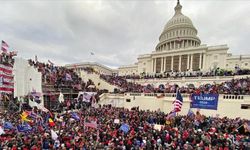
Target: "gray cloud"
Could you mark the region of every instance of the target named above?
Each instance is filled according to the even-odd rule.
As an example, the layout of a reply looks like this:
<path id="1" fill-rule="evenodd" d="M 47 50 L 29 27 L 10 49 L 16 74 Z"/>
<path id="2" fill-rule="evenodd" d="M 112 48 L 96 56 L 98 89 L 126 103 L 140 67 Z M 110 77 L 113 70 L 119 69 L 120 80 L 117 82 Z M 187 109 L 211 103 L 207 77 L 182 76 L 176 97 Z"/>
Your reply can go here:
<path id="1" fill-rule="evenodd" d="M 45 61 L 49 59 L 60 65 L 77 62 L 94 61 L 114 67 L 122 65 L 131 64 L 135 62 L 139 54 L 149 53 L 153 51 L 158 41 L 159 36 L 168 20 L 173 16 L 174 12 L 175 1 L 145 0 L 116 1 L 112 0 L 76 1 L 31 1 L 27 0 L 22 2 L 16 1 L 1 1 L 0 18 L 0 38 L 8 42 L 11 48 L 19 51 L 19 56 L 26 58 L 33 58 L 36 54 L 40 60 Z M 248 44 L 250 20 L 247 18 L 250 13 L 250 1 L 222 1 L 224 0 L 216 1 L 211 0 L 199 1 L 198 0 L 188 1 L 180 0 L 183 7 L 183 13 L 190 17 L 198 31 L 198 35 L 204 44 L 212 45 L 219 44 L 228 44 L 230 48 L 229 52 L 236 54 L 247 54 L 249 49 Z M 90 56 L 90 52 L 95 52 L 94 56 Z"/>

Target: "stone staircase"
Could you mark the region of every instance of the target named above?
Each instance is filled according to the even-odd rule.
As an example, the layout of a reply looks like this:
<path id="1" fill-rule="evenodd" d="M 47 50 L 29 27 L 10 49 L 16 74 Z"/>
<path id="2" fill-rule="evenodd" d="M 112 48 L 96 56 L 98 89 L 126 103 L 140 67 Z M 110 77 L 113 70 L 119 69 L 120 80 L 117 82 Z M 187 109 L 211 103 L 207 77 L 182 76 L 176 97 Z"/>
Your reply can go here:
<path id="1" fill-rule="evenodd" d="M 98 86 L 97 88 L 103 90 L 101 89 L 106 89 L 110 92 L 112 92 L 116 89 L 121 89 L 118 86 L 112 85 L 106 81 L 102 79 L 101 79 L 99 75 L 94 73 L 88 73 L 85 71 L 81 71 L 80 74 L 81 78 L 85 80 L 89 80 L 89 79 L 93 81 L 94 83 L 94 84 Z"/>

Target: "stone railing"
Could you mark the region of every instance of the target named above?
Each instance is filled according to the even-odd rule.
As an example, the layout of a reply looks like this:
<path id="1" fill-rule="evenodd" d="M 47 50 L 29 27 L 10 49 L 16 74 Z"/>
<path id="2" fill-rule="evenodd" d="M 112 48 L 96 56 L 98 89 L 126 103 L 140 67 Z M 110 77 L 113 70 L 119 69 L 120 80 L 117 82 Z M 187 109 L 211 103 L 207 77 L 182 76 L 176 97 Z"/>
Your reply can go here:
<path id="1" fill-rule="evenodd" d="M 127 96 L 126 97 L 156 97 L 161 96 L 163 98 L 174 98 L 176 97 L 176 93 L 126 93 L 122 94 L 108 93 L 102 93 L 104 94 L 100 95 L 100 99 L 101 99 L 105 97 L 105 98 L 114 97 L 112 98 L 116 97 L 120 97 L 119 98 Z M 245 100 L 250 101 L 250 95 L 231 95 L 223 94 L 219 94 L 219 100 Z M 185 99 L 189 99 L 190 95 L 191 94 L 182 94 L 182 97 Z"/>

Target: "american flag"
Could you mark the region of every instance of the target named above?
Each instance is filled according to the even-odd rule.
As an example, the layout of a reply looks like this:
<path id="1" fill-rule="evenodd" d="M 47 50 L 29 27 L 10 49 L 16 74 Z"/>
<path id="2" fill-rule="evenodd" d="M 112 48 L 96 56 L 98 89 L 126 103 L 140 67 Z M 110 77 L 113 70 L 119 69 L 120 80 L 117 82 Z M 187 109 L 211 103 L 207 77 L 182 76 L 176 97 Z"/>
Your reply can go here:
<path id="1" fill-rule="evenodd" d="M 50 65 L 54 65 L 54 63 L 52 61 L 48 60 L 48 62 Z"/>
<path id="2" fill-rule="evenodd" d="M 97 122 L 95 121 L 89 121 L 91 122 L 85 121 L 84 123 L 84 127 L 89 127 L 97 129 Z"/>
<path id="3" fill-rule="evenodd" d="M 181 111 L 182 106 L 183 102 L 183 99 L 179 91 L 178 89 L 175 101 L 173 102 L 174 108 L 174 112 L 178 112 Z"/>
<path id="4" fill-rule="evenodd" d="M 14 90 L 14 83 L 13 76 L 12 71 L 13 73 L 13 67 L 10 65 L 0 64 L 0 92 L 8 93 L 12 93 Z"/>
<path id="5" fill-rule="evenodd" d="M 2 43 L 1 50 L 6 53 L 9 47 L 9 46 L 6 42 L 2 40 Z"/>

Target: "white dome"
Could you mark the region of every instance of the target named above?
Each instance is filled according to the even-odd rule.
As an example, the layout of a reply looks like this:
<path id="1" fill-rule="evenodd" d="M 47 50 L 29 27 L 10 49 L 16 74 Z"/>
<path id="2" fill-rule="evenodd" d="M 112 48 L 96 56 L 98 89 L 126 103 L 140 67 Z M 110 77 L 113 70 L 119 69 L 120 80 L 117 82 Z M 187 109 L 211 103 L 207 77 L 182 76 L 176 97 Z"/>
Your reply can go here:
<path id="1" fill-rule="evenodd" d="M 192 22 L 190 18 L 184 15 L 183 15 L 181 11 L 182 7 L 180 4 L 179 0 L 178 0 L 177 4 L 175 8 L 175 13 L 173 17 L 168 21 L 164 28 L 164 29 L 159 38 L 159 43 L 156 48 L 156 50 L 163 50 L 176 49 L 176 47 L 180 48 L 189 46 L 199 46 L 200 44 L 200 40 L 197 36 L 197 31 Z M 183 44 L 180 44 L 180 41 L 184 41 Z M 171 46 L 173 45 L 177 45 L 179 44 L 181 46 Z M 177 40 L 177 44 L 176 42 Z"/>
<path id="2" fill-rule="evenodd" d="M 176 28 L 185 26 L 193 28 L 196 30 L 190 18 L 184 15 L 183 15 L 181 11 L 182 7 L 179 2 L 178 0 L 177 6 L 175 8 L 175 13 L 173 17 L 169 20 L 165 26 L 164 31 L 172 30 L 170 29 L 174 27 Z"/>
<path id="3" fill-rule="evenodd" d="M 174 26 L 175 28 L 179 26 L 181 27 L 182 25 L 182 27 L 185 26 L 190 27 L 195 29 L 195 27 L 194 27 L 192 22 L 191 19 L 186 16 L 182 14 L 177 14 L 179 15 L 174 15 L 167 23 L 164 28 L 164 32 L 165 31 L 171 30 Z"/>

